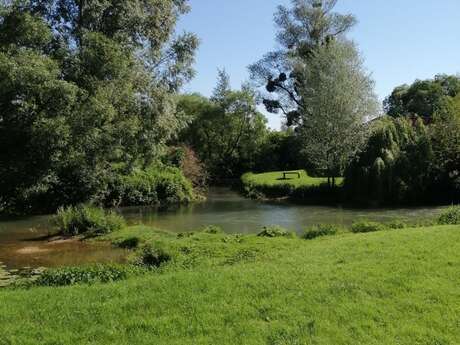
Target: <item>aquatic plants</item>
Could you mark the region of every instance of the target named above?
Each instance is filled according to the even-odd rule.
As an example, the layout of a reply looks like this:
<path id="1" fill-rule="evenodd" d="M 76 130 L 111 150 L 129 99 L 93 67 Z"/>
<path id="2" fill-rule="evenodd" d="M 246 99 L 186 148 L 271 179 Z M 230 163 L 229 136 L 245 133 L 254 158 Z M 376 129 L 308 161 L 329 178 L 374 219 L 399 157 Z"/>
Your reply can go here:
<path id="1" fill-rule="evenodd" d="M 85 234 L 86 235 L 100 235 L 109 233 L 123 228 L 126 224 L 124 218 L 113 211 L 107 211 L 101 208 L 89 205 L 80 205 L 76 206 L 61 207 L 53 218 L 53 222 L 61 233 L 65 235 L 73 236 Z"/>

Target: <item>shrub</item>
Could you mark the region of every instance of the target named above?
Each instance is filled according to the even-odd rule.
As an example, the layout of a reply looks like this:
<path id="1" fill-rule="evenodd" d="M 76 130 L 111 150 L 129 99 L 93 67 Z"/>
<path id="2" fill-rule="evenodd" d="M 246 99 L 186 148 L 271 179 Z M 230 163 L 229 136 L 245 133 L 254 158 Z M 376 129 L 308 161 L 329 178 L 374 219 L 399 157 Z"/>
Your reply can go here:
<path id="1" fill-rule="evenodd" d="M 438 224 L 443 225 L 459 225 L 460 223 L 460 206 L 452 206 L 441 214 L 441 215 L 438 219 Z"/>
<path id="2" fill-rule="evenodd" d="M 277 237 L 294 237 L 295 235 L 287 230 L 279 226 L 265 226 L 263 229 L 257 236 L 262 237 L 276 238 Z"/>
<path id="3" fill-rule="evenodd" d="M 151 246 L 145 246 L 141 251 L 141 252 L 137 258 L 136 263 L 141 266 L 154 267 L 159 267 L 168 262 L 172 259 L 171 255 L 167 253 L 161 248 L 155 248 Z"/>
<path id="4" fill-rule="evenodd" d="M 387 227 L 390 229 L 394 229 L 394 230 L 407 228 L 408 226 L 404 221 L 400 220 L 394 220 L 387 224 Z"/>
<path id="5" fill-rule="evenodd" d="M 109 187 L 109 195 L 105 197 L 104 202 L 109 205 L 132 206 L 146 206 L 162 204 L 167 204 L 188 203 L 194 199 L 193 189 L 191 183 L 184 176 L 178 168 L 164 167 L 162 168 L 152 167 L 145 170 L 138 170 L 127 176 L 119 176 L 113 181 Z"/>
<path id="6" fill-rule="evenodd" d="M 133 249 L 138 247 L 139 246 L 140 240 L 138 237 L 129 237 L 117 243 L 117 246 L 121 248 L 128 249 Z"/>
<path id="7" fill-rule="evenodd" d="M 385 225 L 377 222 L 367 221 L 361 221 L 353 223 L 351 230 L 354 233 L 366 233 L 380 231 L 387 229 Z"/>
<path id="8" fill-rule="evenodd" d="M 66 286 L 78 284 L 83 284 L 106 283 L 126 279 L 128 275 L 129 266 L 113 265 L 93 265 L 95 266 L 79 267 L 72 267 L 53 269 L 48 269 L 41 274 L 34 282 L 34 285 L 43 286 Z"/>
<path id="9" fill-rule="evenodd" d="M 211 234 L 223 234 L 224 232 L 222 228 L 218 226 L 212 225 L 205 227 L 203 230 L 204 233 Z"/>
<path id="10" fill-rule="evenodd" d="M 338 233 L 341 229 L 339 226 L 335 225 L 321 224 L 323 225 L 318 225 L 314 226 L 311 228 L 307 229 L 304 233 L 303 238 L 309 240 L 314 239 L 318 237 L 334 235 Z"/>
<path id="11" fill-rule="evenodd" d="M 103 209 L 87 205 L 80 205 L 76 206 L 71 206 L 59 209 L 53 220 L 54 224 L 58 227 L 59 231 L 64 234 L 74 236 L 82 234 L 100 235 L 109 233 L 123 228 L 126 224 L 122 216 L 119 215 L 112 211 L 106 211 Z"/>

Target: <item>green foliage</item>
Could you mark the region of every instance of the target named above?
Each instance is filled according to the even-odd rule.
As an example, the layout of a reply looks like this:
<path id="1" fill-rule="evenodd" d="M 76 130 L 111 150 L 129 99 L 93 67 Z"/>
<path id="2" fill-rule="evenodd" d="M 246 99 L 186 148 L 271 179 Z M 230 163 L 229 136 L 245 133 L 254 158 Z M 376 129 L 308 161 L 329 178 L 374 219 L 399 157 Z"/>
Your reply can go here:
<path id="1" fill-rule="evenodd" d="M 64 208 L 60 208 L 53 220 L 59 231 L 63 234 L 73 236 L 84 234 L 87 235 L 101 235 L 122 229 L 126 224 L 123 218 L 113 211 L 106 211 L 103 209 L 87 205 L 80 205 L 76 206 L 69 206 Z"/>
<path id="2" fill-rule="evenodd" d="M 122 240 L 116 243 L 118 247 L 128 249 L 133 249 L 138 248 L 139 245 L 141 241 L 138 237 L 129 237 L 127 238 Z"/>
<path id="3" fill-rule="evenodd" d="M 104 197 L 103 202 L 109 205 L 127 206 L 187 203 L 195 199 L 191 183 L 186 179 L 178 168 L 164 167 L 152 167 L 145 170 L 137 170 L 126 176 L 118 176 L 113 182 L 109 184 L 109 195 Z"/>
<path id="4" fill-rule="evenodd" d="M 382 231 L 387 229 L 387 226 L 383 224 L 377 222 L 367 221 L 363 220 L 365 221 L 359 221 L 352 224 L 351 231 L 354 233 L 366 233 L 373 232 Z"/>
<path id="5" fill-rule="evenodd" d="M 460 225 L 460 206 L 453 206 L 448 209 L 448 210 L 444 211 L 442 215 L 440 216 L 438 220 L 438 224 L 443 225 Z"/>
<path id="6" fill-rule="evenodd" d="M 264 97 L 263 103 L 268 111 L 276 114 L 281 113 L 286 117 L 287 126 L 295 126 L 299 124 L 299 117 L 307 104 L 299 87 L 305 80 L 301 70 L 304 66 L 308 65 L 316 50 L 344 37 L 349 30 L 355 25 L 356 21 L 353 15 L 338 13 L 334 11 L 337 0 L 317 1 L 309 0 L 307 1 L 292 1 L 292 7 L 279 6 L 275 16 L 275 23 L 278 29 L 276 37 L 280 45 L 280 49 L 268 53 L 260 60 L 249 67 L 251 78 L 257 86 L 264 87 L 268 93 Z"/>
<path id="7" fill-rule="evenodd" d="M 409 227 L 407 223 L 401 220 L 396 219 L 386 224 L 385 225 L 390 229 L 396 230 L 403 229 Z"/>
<path id="8" fill-rule="evenodd" d="M 385 100 L 384 104 L 387 114 L 393 117 L 408 116 L 417 115 L 429 119 L 431 119 L 435 113 L 442 105 L 446 97 L 455 97 L 460 91 L 460 79 L 458 76 L 438 75 L 433 79 L 427 80 L 417 80 L 411 85 L 403 85 L 395 88 L 391 95 Z"/>
<path id="9" fill-rule="evenodd" d="M 302 237 L 305 239 L 309 240 L 314 239 L 319 237 L 335 235 L 343 230 L 341 226 L 329 224 L 320 224 L 322 225 L 317 225 L 310 228 L 306 230 L 305 231 Z"/>
<path id="10" fill-rule="evenodd" d="M 460 337 L 457 308 L 445 306 L 456 306 L 459 287 L 458 266 L 460 259 L 460 233 L 457 226 L 438 226 L 428 228 L 372 233 L 360 236 L 349 234 L 330 238 L 326 241 L 309 241 L 282 238 L 272 239 L 247 235 L 240 241 L 221 241 L 225 237 L 196 234 L 195 238 L 179 239 L 173 234 L 162 234 L 152 229 L 137 227 L 122 230 L 123 234 L 131 237 L 147 233 L 154 242 L 160 238 L 171 246 L 188 247 L 183 255 L 193 266 L 168 265 L 160 272 L 155 271 L 106 285 L 72 286 L 60 288 L 46 287 L 14 290 L 0 289 L 0 342 L 25 345 L 41 343 L 69 345 L 78 344 L 152 344 L 152 329 L 157 344 L 216 344 L 223 345 L 246 344 L 386 344 L 457 344 Z"/>
<path id="11" fill-rule="evenodd" d="M 259 174 L 247 173 L 241 177 L 242 189 L 243 193 L 248 197 L 256 199 L 263 199 L 267 198 L 272 199 L 288 197 L 297 201 L 310 202 L 330 202 L 340 199 L 340 195 L 341 187 L 332 187 L 327 184 L 327 178 L 310 177 L 304 170 L 295 170 L 291 172 L 296 172 L 300 174 L 300 178 L 294 175 L 290 175 L 283 179 L 283 171 L 263 173 Z M 338 178 L 335 183 L 342 185 L 342 178 Z"/>
<path id="12" fill-rule="evenodd" d="M 158 268 L 167 263 L 173 259 L 171 255 L 161 248 L 157 248 L 151 245 L 147 245 L 142 248 L 135 261 L 138 265 L 147 267 L 152 268 Z"/>
<path id="13" fill-rule="evenodd" d="M 459 156 L 460 152 L 460 108 L 456 104 L 456 99 L 445 101 L 443 108 L 439 109 L 430 125 L 425 125 L 421 118 L 393 118 L 385 117 L 375 121 L 372 125 L 372 133 L 365 148 L 350 164 L 346 173 L 345 189 L 349 198 L 355 201 L 371 204 L 413 204 L 441 202 L 457 202 L 460 198 Z"/>
<path id="14" fill-rule="evenodd" d="M 204 233 L 211 234 L 223 234 L 224 232 L 222 228 L 218 226 L 212 225 L 205 227 L 203 230 Z"/>
<path id="15" fill-rule="evenodd" d="M 257 236 L 262 237 L 274 238 L 281 237 L 295 237 L 295 234 L 282 227 L 274 225 L 270 226 L 265 226 L 263 229 Z"/>
<path id="16" fill-rule="evenodd" d="M 267 121 L 265 117 L 257 111 L 255 92 L 246 86 L 239 90 L 231 90 L 225 72 L 221 71 L 214 95 L 209 99 L 196 94 L 186 95 L 179 99 L 179 109 L 191 119 L 190 127 L 181 134 L 180 140 L 193 149 L 204 164 L 212 179 L 235 178 L 246 172 L 254 169 L 258 159 L 260 150 L 268 132 L 266 125 Z"/>
<path id="17" fill-rule="evenodd" d="M 130 269 L 128 266 L 114 265 L 92 265 L 94 266 L 82 267 L 71 267 L 51 269 L 46 270 L 32 283 L 37 286 L 51 286 L 55 287 L 60 286 L 67 286 L 79 284 L 84 284 L 107 283 L 113 282 L 126 279 L 130 273 Z"/>
<path id="18" fill-rule="evenodd" d="M 119 166 L 124 165 L 122 175 L 128 174 L 137 168 L 141 169 L 160 159 L 167 144 L 188 122 L 176 108 L 176 94 L 181 85 L 193 76 L 192 64 L 198 41 L 194 35 L 187 33 L 173 37 L 177 19 L 188 10 L 185 1 L 166 0 L 98 1 L 85 2 L 72 0 L 40 0 L 35 1 L 14 1 L 3 4 L 0 25 L 0 145 L 3 149 L 0 153 L 0 190 L 2 207 L 5 211 L 14 213 L 53 212 L 60 206 L 91 201 L 109 193 L 108 184 L 120 175 Z"/>

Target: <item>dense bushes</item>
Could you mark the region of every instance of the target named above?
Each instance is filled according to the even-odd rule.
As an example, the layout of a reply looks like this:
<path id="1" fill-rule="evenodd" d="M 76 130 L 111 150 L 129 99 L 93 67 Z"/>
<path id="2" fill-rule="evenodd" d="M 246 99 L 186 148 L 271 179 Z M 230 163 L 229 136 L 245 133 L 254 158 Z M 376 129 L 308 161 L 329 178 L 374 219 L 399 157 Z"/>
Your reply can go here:
<path id="1" fill-rule="evenodd" d="M 460 206 L 454 206 L 449 208 L 449 209 L 442 213 L 438 220 L 438 224 L 443 225 L 460 225 Z"/>
<path id="2" fill-rule="evenodd" d="M 352 224 L 351 231 L 354 233 L 366 233 L 380 231 L 386 230 L 388 228 L 385 225 L 377 222 L 367 221 L 360 221 Z"/>
<path id="3" fill-rule="evenodd" d="M 166 167 L 161 168 L 153 167 L 146 170 L 135 170 L 132 174 L 125 176 L 119 176 L 110 184 L 108 196 L 104 198 L 104 203 L 108 205 L 129 206 L 152 205 L 162 204 L 185 203 L 192 201 L 194 197 L 193 189 L 191 183 L 186 179 L 178 168 Z"/>
<path id="4" fill-rule="evenodd" d="M 334 235 L 343 230 L 342 229 L 342 228 L 336 225 L 328 224 L 320 224 L 322 225 L 317 225 L 310 228 L 304 231 L 303 238 L 309 240 L 314 239 L 319 237 L 328 236 Z"/>
<path id="5" fill-rule="evenodd" d="M 426 126 L 420 118 L 402 118 L 392 119 L 387 117 L 376 121 L 372 124 L 373 131 L 366 148 L 350 165 L 346 172 L 345 185 L 347 200 L 365 204 L 410 204 L 450 202 L 454 202 L 460 199 L 460 179 L 458 173 L 460 166 L 460 117 L 456 120 L 452 114 L 434 119 L 436 123 Z"/>
<path id="6" fill-rule="evenodd" d="M 61 233 L 67 235 L 74 236 L 83 234 L 88 235 L 97 235 L 106 234 L 121 229 L 126 225 L 123 218 L 112 211 L 106 211 L 100 208 L 86 205 L 81 205 L 77 206 L 71 206 L 64 208 L 60 208 L 53 220 L 55 224 Z"/>
<path id="7" fill-rule="evenodd" d="M 265 226 L 262 230 L 257 236 L 262 237 L 276 238 L 277 237 L 295 237 L 295 234 L 279 226 L 273 225 L 271 226 Z"/>

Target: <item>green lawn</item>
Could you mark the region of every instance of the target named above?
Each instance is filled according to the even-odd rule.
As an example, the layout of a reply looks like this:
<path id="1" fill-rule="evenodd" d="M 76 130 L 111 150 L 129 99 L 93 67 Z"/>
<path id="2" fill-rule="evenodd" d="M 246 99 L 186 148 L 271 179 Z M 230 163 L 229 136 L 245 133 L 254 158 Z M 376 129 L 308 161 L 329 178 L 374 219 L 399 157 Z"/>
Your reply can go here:
<path id="1" fill-rule="evenodd" d="M 300 239 L 276 238 L 270 239 L 253 236 L 215 235 L 200 233 L 182 238 L 139 226 L 124 230 L 109 237 L 116 243 L 134 235 L 174 253 L 175 261 L 160 271 L 106 285 L 78 286 L 59 288 L 32 288 L 28 290 L 0 290 L 0 344 L 36 345 L 41 344 L 149 344 L 181 345 L 216 344 L 236 344 L 395 345 L 454 345 L 460 342 L 460 226 L 447 226 L 387 231 L 365 234 L 345 234 L 308 241 Z"/>
<path id="2" fill-rule="evenodd" d="M 288 184 L 297 187 L 314 186 L 318 186 L 327 183 L 327 178 L 319 178 L 311 177 L 303 170 L 297 170 L 288 172 L 296 172 L 300 173 L 300 178 L 294 175 L 288 175 L 286 179 L 283 178 L 283 171 L 263 173 L 261 174 L 249 174 L 245 175 L 247 181 L 253 184 L 258 185 L 270 186 L 283 185 Z M 337 184 L 341 184 L 343 179 L 339 178 L 335 180 Z"/>

